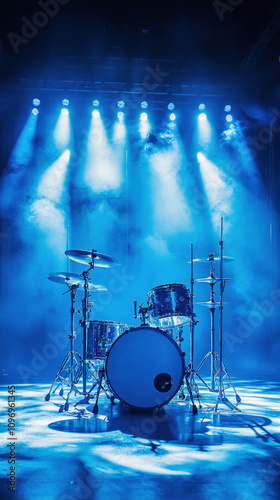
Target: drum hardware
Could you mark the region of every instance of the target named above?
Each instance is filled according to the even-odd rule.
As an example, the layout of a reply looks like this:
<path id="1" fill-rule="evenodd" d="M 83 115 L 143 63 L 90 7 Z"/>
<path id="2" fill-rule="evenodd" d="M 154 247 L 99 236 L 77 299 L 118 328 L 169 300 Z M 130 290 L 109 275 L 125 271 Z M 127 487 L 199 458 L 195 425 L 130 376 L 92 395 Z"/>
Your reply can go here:
<path id="1" fill-rule="evenodd" d="M 69 337 L 71 341 L 71 345 L 70 350 L 63 362 L 48 393 L 44 400 L 49 401 L 51 394 L 56 392 L 60 386 L 59 396 L 64 397 L 64 393 L 63 386 L 66 385 L 69 390 L 66 399 L 66 403 L 60 406 L 59 411 L 68 410 L 70 396 L 73 391 L 77 394 L 82 394 L 86 397 L 75 405 L 88 403 L 89 399 L 93 397 L 91 393 L 97 385 L 99 389 L 100 376 L 100 369 L 97 368 L 97 361 L 93 359 L 88 359 L 88 331 L 90 324 L 90 311 L 95 302 L 89 302 L 90 296 L 90 291 L 107 291 L 106 287 L 92 283 L 89 277 L 89 273 L 95 267 L 100 267 L 107 268 L 119 265 L 117 260 L 107 255 L 98 253 L 96 250 L 89 251 L 79 250 L 66 250 L 65 253 L 69 259 L 89 266 L 87 270 L 80 275 L 67 272 L 61 273 L 52 273 L 47 277 L 52 281 L 66 285 L 70 288 L 66 293 L 70 292 L 71 296 L 71 333 Z M 74 349 L 74 341 L 76 337 L 76 332 L 74 331 L 75 295 L 77 289 L 84 290 L 84 297 L 82 301 L 82 309 L 83 319 L 79 321 L 83 329 L 83 358 Z M 94 380 L 90 390 L 87 392 L 87 378 L 89 377 Z M 82 375 L 82 393 L 77 386 Z M 103 385 L 102 387 L 109 398 L 108 393 Z M 54 390 L 53 389 L 58 379 L 59 381 Z M 66 371 L 66 376 L 62 376 L 64 371 Z"/>
<path id="2" fill-rule="evenodd" d="M 56 375 L 48 393 L 45 397 L 45 401 L 49 401 L 52 393 L 53 394 L 61 387 L 59 394 L 63 398 L 63 385 L 67 386 L 69 390 L 67 395 L 65 404 L 60 406 L 59 412 L 64 410 L 67 411 L 69 407 L 69 398 L 72 391 L 79 392 L 76 386 L 81 374 L 81 356 L 74 349 L 74 342 L 76 338 L 76 333 L 74 329 L 75 302 L 76 292 L 80 285 L 79 283 L 70 285 L 66 282 L 69 288 L 69 290 L 63 294 L 70 292 L 71 300 L 71 307 L 70 311 L 71 319 L 71 329 L 69 337 L 70 341 L 70 350 L 63 361 L 59 370 Z M 63 273 L 56 273 L 56 276 L 51 275 L 47 277 L 52 281 L 56 281 L 57 275 Z M 66 371 L 66 377 L 62 373 Z M 57 381 L 58 381 L 56 387 L 54 387 Z"/>
<path id="3" fill-rule="evenodd" d="M 210 300 L 207 302 L 201 302 L 198 304 L 209 307 L 211 320 L 210 325 L 210 350 L 200 363 L 195 371 L 195 374 L 207 388 L 209 391 L 218 393 L 218 398 L 214 410 L 216 412 L 220 403 L 222 403 L 234 410 L 241 411 L 225 397 L 225 389 L 230 387 L 233 389 L 237 403 L 241 402 L 241 398 L 239 397 L 223 362 L 222 355 L 222 321 L 223 307 L 225 303 L 223 300 L 223 295 L 226 281 L 230 278 L 223 278 L 223 263 L 232 261 L 232 258 L 223 256 L 223 216 L 221 219 L 221 238 L 219 243 L 221 250 L 221 256 L 215 258 L 212 252 L 207 259 L 195 259 L 194 262 L 210 262 L 210 276 L 206 278 L 196 279 L 195 281 L 203 283 L 208 283 L 210 286 Z M 215 328 L 214 319 L 215 310 L 219 306 L 220 314 L 219 350 L 219 354 L 215 352 L 214 341 Z M 199 371 L 206 361 L 210 356 L 211 364 L 211 388 L 200 375 Z M 214 285 L 219 281 L 220 283 L 220 302 L 215 301 Z M 213 262 L 216 261 L 220 263 L 220 278 L 215 278 L 214 273 Z M 225 387 L 225 380 L 229 381 Z"/>
<path id="4" fill-rule="evenodd" d="M 133 316 L 136 320 L 136 318 L 140 318 L 141 320 L 141 326 L 143 326 L 147 325 L 148 311 L 148 307 L 143 307 L 143 303 L 139 304 L 138 313 L 137 315 L 137 302 L 135 299 L 134 304 L 134 316 Z"/>

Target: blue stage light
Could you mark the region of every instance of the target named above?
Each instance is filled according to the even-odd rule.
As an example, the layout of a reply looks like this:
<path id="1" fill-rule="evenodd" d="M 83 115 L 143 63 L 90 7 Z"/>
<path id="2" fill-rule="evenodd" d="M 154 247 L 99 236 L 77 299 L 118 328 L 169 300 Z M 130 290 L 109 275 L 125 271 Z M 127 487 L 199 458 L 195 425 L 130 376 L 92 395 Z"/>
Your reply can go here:
<path id="1" fill-rule="evenodd" d="M 171 121 L 175 121 L 176 120 L 176 116 L 175 113 L 171 113 L 169 117 L 169 118 Z"/>
<path id="2" fill-rule="evenodd" d="M 200 113 L 198 117 L 200 119 L 198 120 L 204 121 L 208 118 L 207 117 L 205 113 Z"/>
<path id="3" fill-rule="evenodd" d="M 95 99 L 97 100 L 93 100 L 92 104 L 94 107 L 98 107 L 100 104 L 99 100 Z"/>
<path id="4" fill-rule="evenodd" d="M 125 104 L 124 101 L 118 101 L 117 105 L 119 109 L 120 107 L 120 109 L 124 108 Z"/>
<path id="5" fill-rule="evenodd" d="M 68 109 L 64 108 L 62 108 L 61 113 L 63 116 L 68 116 L 69 114 L 69 113 Z"/>
<path id="6" fill-rule="evenodd" d="M 148 117 L 147 113 L 143 112 L 144 113 L 141 113 L 140 117 L 141 121 L 147 121 Z"/>
<path id="7" fill-rule="evenodd" d="M 69 100 L 67 99 L 63 99 L 62 101 L 62 105 L 65 106 L 69 106 Z"/>
<path id="8" fill-rule="evenodd" d="M 148 105 L 147 101 L 142 101 L 141 103 L 141 107 L 142 109 L 146 109 L 148 106 Z"/>
<path id="9" fill-rule="evenodd" d="M 224 111 L 228 113 L 231 111 L 231 105 L 227 105 L 224 107 Z"/>
<path id="10" fill-rule="evenodd" d="M 175 107 L 174 103 L 169 103 L 167 107 L 169 111 L 170 110 L 171 111 L 175 109 Z"/>
<path id="11" fill-rule="evenodd" d="M 227 114 L 229 115 L 226 115 L 226 121 L 230 123 L 231 121 L 232 123 L 233 118 L 231 114 Z"/>
<path id="12" fill-rule="evenodd" d="M 31 112 L 33 115 L 37 115 L 39 112 L 40 111 L 36 108 L 33 108 Z"/>
<path id="13" fill-rule="evenodd" d="M 36 108 L 37 107 L 40 105 L 40 99 L 36 98 L 34 98 L 33 100 L 33 104 Z"/>
<path id="14" fill-rule="evenodd" d="M 201 111 L 206 109 L 206 105 L 204 103 L 200 103 L 202 104 L 199 104 L 198 109 Z"/>
<path id="15" fill-rule="evenodd" d="M 117 116 L 120 121 L 124 120 L 124 116 L 125 116 L 123 112 L 119 112 L 118 111 Z"/>
<path id="16" fill-rule="evenodd" d="M 100 114 L 98 110 L 96 109 L 95 108 L 92 112 L 92 116 L 95 118 L 99 118 L 100 116 Z"/>

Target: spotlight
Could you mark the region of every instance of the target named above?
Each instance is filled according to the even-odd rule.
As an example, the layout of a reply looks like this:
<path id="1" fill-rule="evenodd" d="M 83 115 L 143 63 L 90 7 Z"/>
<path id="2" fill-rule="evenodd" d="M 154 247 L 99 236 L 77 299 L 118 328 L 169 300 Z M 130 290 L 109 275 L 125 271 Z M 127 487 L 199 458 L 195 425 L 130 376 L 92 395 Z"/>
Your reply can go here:
<path id="1" fill-rule="evenodd" d="M 198 162 L 200 162 L 204 159 L 204 155 L 200 152 L 197 153 L 197 158 Z"/>
<path id="2" fill-rule="evenodd" d="M 226 120 L 228 123 L 232 122 L 233 118 L 231 114 L 227 114 L 229 115 L 226 115 Z"/>
<path id="3" fill-rule="evenodd" d="M 69 113 L 68 109 L 64 108 L 61 110 L 61 114 L 64 116 L 68 116 L 69 114 Z"/>
<path id="4" fill-rule="evenodd" d="M 202 104 L 199 104 L 198 109 L 201 111 L 206 109 L 206 105 L 204 103 L 200 103 Z"/>
<path id="5" fill-rule="evenodd" d="M 224 107 L 224 111 L 228 113 L 231 111 L 231 105 L 227 105 Z"/>
<path id="6" fill-rule="evenodd" d="M 62 101 L 62 105 L 65 106 L 69 106 L 69 100 L 67 99 L 63 99 Z"/>
<path id="7" fill-rule="evenodd" d="M 37 108 L 33 108 L 31 112 L 32 114 L 36 116 L 37 114 L 38 116 L 39 110 Z"/>
<path id="8" fill-rule="evenodd" d="M 95 118 L 99 118 L 100 116 L 100 114 L 98 110 L 96 109 L 92 111 L 92 116 Z"/>
<path id="9" fill-rule="evenodd" d="M 118 111 L 117 116 L 120 121 L 124 120 L 124 113 L 123 112 L 119 112 Z"/>
<path id="10" fill-rule="evenodd" d="M 175 107 L 174 103 L 169 103 L 167 107 L 169 111 L 170 110 L 171 111 L 175 109 Z"/>
<path id="11" fill-rule="evenodd" d="M 143 112 L 144 113 L 141 113 L 140 117 L 141 121 L 147 121 L 148 117 L 147 113 Z"/>
<path id="12" fill-rule="evenodd" d="M 148 105 L 147 101 L 142 101 L 141 103 L 141 107 L 142 109 L 146 109 L 148 106 Z"/>
<path id="13" fill-rule="evenodd" d="M 198 120 L 204 121 L 208 118 L 207 117 L 205 113 L 200 113 L 198 117 L 200 119 Z"/>
<path id="14" fill-rule="evenodd" d="M 120 107 L 120 109 L 124 108 L 125 104 L 124 101 L 118 101 L 117 105 L 119 109 Z"/>
<path id="15" fill-rule="evenodd" d="M 94 107 L 98 107 L 100 104 L 99 100 L 95 99 L 97 100 L 93 100 L 92 104 Z"/>
<path id="16" fill-rule="evenodd" d="M 169 118 L 171 121 L 175 121 L 176 120 L 176 116 L 175 113 L 171 113 L 169 116 Z"/>
<path id="17" fill-rule="evenodd" d="M 38 98 L 34 98 L 36 99 L 33 99 L 33 104 L 36 108 L 37 107 L 40 105 L 40 100 Z"/>

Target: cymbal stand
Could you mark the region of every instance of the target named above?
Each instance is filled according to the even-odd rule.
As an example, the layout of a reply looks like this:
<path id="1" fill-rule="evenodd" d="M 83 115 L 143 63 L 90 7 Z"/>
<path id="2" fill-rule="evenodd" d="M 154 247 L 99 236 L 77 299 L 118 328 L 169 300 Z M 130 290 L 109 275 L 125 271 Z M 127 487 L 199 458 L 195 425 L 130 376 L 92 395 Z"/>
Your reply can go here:
<path id="1" fill-rule="evenodd" d="M 84 298 L 82 301 L 83 320 L 80 320 L 80 323 L 83 329 L 83 357 L 82 370 L 83 390 L 83 394 L 86 395 L 87 393 L 87 361 L 88 332 L 91 308 L 89 305 L 89 297 L 90 299 L 88 283 L 89 285 L 89 271 L 94 269 L 94 259 L 90 265 L 89 269 L 88 269 L 82 273 L 84 280 Z"/>
<path id="2" fill-rule="evenodd" d="M 216 388 L 216 374 L 218 370 L 218 366 L 219 360 L 218 355 L 214 349 L 214 339 L 215 329 L 214 316 L 217 305 L 215 298 L 214 286 L 218 279 L 214 277 L 214 267 L 213 269 L 214 254 L 210 252 L 209 256 L 210 266 L 210 275 L 207 279 L 210 286 L 210 298 L 209 303 L 205 303 L 209 306 L 210 312 L 210 350 L 205 356 L 198 366 L 196 370 L 197 375 L 203 383 L 209 390 L 214 392 Z M 201 368 L 204 364 L 208 358 L 210 356 L 211 372 L 211 389 L 209 386 L 198 373 Z M 197 281 L 201 281 L 199 278 Z"/>
<path id="3" fill-rule="evenodd" d="M 190 290 L 190 321 L 189 325 L 190 331 L 190 361 L 188 365 L 188 383 L 190 387 L 196 394 L 197 399 L 199 400 L 199 390 L 195 380 L 195 376 L 198 375 L 194 369 L 194 331 L 195 327 L 198 323 L 198 320 L 196 320 L 196 315 L 194 312 L 194 301 L 193 303 L 194 295 L 194 283 L 193 260 L 193 244 L 191 241 L 191 267 Z"/>
<path id="4" fill-rule="evenodd" d="M 238 407 L 229 401 L 225 394 L 225 390 L 224 381 L 227 377 L 229 381 L 229 385 L 234 391 L 237 403 L 241 402 L 241 398 L 237 393 L 223 362 L 223 294 L 225 286 L 225 282 L 223 278 L 223 217 L 221 217 L 221 238 L 219 243 L 220 247 L 220 320 L 219 343 L 219 373 L 218 371 L 219 378 L 218 395 L 216 404 L 214 408 L 214 412 L 216 413 L 221 402 L 232 410 L 241 411 Z"/>
<path id="5" fill-rule="evenodd" d="M 65 405 L 61 405 L 59 411 L 68 410 L 69 406 L 69 397 L 74 388 L 76 393 L 80 391 L 75 387 L 79 380 L 81 373 L 81 364 L 82 360 L 80 354 L 74 350 L 74 342 L 76 338 L 76 333 L 74 329 L 75 302 L 76 292 L 79 285 L 73 285 L 69 286 L 69 290 L 63 294 L 70 292 L 71 300 L 71 307 L 70 311 L 71 317 L 71 331 L 69 336 L 70 342 L 70 350 L 67 354 L 62 363 L 59 370 L 56 375 L 48 393 L 45 397 L 45 401 L 49 401 L 52 393 L 53 394 L 60 388 L 59 394 L 62 398 L 64 393 L 63 386 L 67 386 L 69 389 L 66 399 Z"/>

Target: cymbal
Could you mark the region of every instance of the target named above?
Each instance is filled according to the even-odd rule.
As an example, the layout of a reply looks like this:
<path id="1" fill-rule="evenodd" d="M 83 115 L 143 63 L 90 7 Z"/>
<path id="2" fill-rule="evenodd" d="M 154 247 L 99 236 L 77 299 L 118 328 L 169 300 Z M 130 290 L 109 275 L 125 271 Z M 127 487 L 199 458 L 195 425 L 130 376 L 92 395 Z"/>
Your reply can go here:
<path id="1" fill-rule="evenodd" d="M 196 282 L 202 282 L 211 284 L 215 284 L 216 282 L 221 280 L 221 278 L 217 278 L 213 276 L 208 276 L 210 277 L 204 278 L 195 279 Z M 230 280 L 230 278 L 223 278 L 223 281 Z"/>
<path id="2" fill-rule="evenodd" d="M 220 257 L 216 257 L 212 258 L 206 257 L 208 258 L 199 258 L 193 259 L 193 262 L 202 263 L 208 263 L 211 261 L 220 262 L 221 260 L 221 258 Z M 223 263 L 230 262 L 234 260 L 234 258 L 226 256 L 223 256 Z M 188 261 L 189 265 L 191 262 L 192 261 Z"/>
<path id="3" fill-rule="evenodd" d="M 110 268 L 116 266 L 120 265 L 120 262 L 116 259 L 107 255 L 95 252 L 83 250 L 65 250 L 65 254 L 69 259 L 82 264 L 89 265 L 94 262 L 94 267 Z"/>
<path id="4" fill-rule="evenodd" d="M 222 304 L 219 302 L 213 301 L 210 301 L 206 302 L 197 302 L 197 304 L 204 305 L 202 306 L 209 307 L 211 309 L 213 309 L 218 307 Z M 224 302 L 223 301 L 223 305 L 228 303 Z"/>
<path id="5" fill-rule="evenodd" d="M 77 286 L 77 288 L 83 289 L 84 287 L 84 281 L 82 277 L 80 275 L 66 272 L 60 272 L 58 273 L 51 273 L 46 277 L 50 280 L 57 283 L 61 284 L 65 284 L 69 287 L 73 286 Z M 97 284 L 89 282 L 88 285 L 88 289 L 92 291 L 106 291 L 109 289 L 108 288 L 102 285 Z"/>

